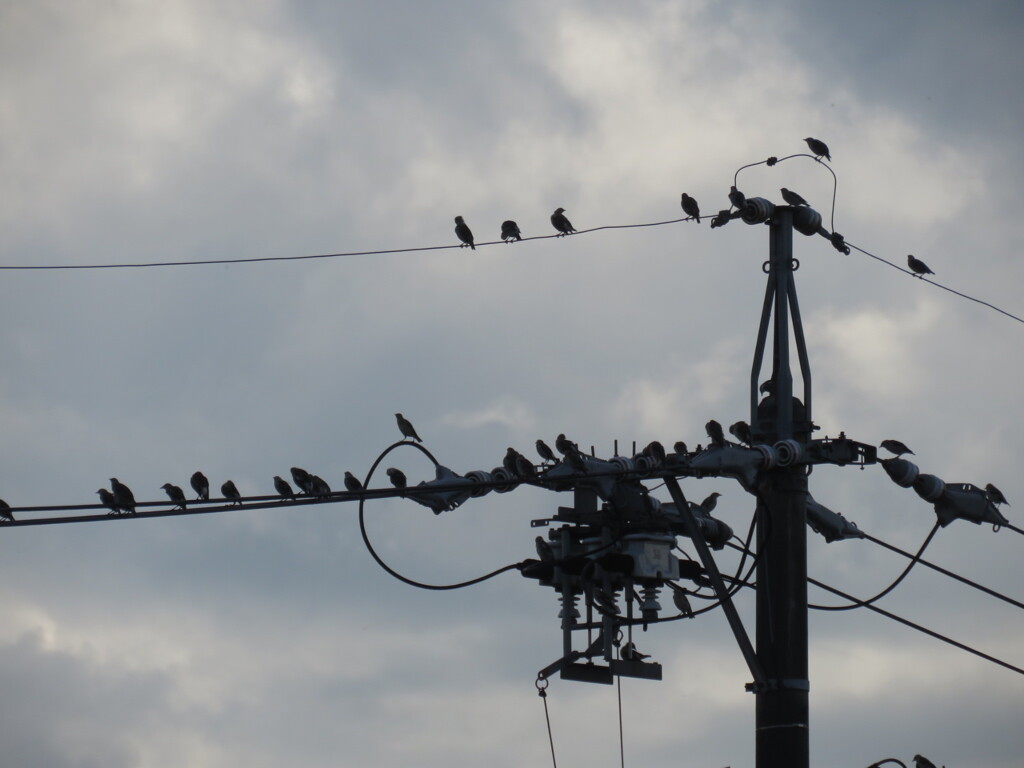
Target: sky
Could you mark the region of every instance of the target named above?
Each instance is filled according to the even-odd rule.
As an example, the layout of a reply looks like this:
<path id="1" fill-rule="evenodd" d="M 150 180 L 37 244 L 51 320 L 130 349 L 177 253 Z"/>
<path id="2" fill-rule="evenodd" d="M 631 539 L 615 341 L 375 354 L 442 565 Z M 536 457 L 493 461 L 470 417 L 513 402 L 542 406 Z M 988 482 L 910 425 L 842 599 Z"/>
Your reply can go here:
<path id="1" fill-rule="evenodd" d="M 942 284 L 1022 317 L 1021 208 L 1024 8 L 1008 3 L 633 2 L 380 2 L 0 1 L 0 266 L 85 265 L 281 257 L 456 245 L 453 217 L 462 215 L 481 243 L 497 240 L 502 219 L 515 218 L 525 237 L 554 234 L 548 216 L 561 206 L 578 229 L 677 220 L 684 190 L 714 214 L 741 165 L 804 152 L 806 135 L 828 142 L 837 179 L 834 224 L 849 242 L 901 266 L 913 252 Z M 360 476 L 399 435 L 392 414 L 403 411 L 440 461 L 459 473 L 498 466 L 508 445 L 525 452 L 562 431 L 602 455 L 649 441 L 703 443 L 705 421 L 748 418 L 750 368 L 763 295 L 769 229 L 737 222 L 712 231 L 706 220 L 477 247 L 248 264 L 53 271 L 2 270 L 0 283 L 0 496 L 13 507 L 90 504 L 115 475 L 148 502 L 198 469 L 248 495 L 272 494 L 272 476 L 301 465 L 339 488 L 346 469 Z M 512 572 L 467 589 L 435 593 L 400 584 L 375 565 L 361 543 L 354 504 L 332 504 L 196 516 L 0 529 L 0 735 L 6 765 L 87 768 L 545 765 L 552 757 L 535 675 L 562 653 L 555 594 Z M 844 257 L 821 238 L 793 237 L 819 435 L 907 442 L 923 473 L 1003 489 L 1011 524 L 1023 499 L 1020 322 L 907 275 L 857 251 Z M 811 764 L 854 767 L 922 753 L 940 765 L 1009 768 L 1024 762 L 1024 677 L 861 609 L 810 615 Z M 621 688 L 625 762 L 636 766 L 753 767 L 754 705 L 743 660 L 720 610 L 693 620 L 651 627 L 636 643 L 664 667 L 664 681 L 625 680 Z M 387 561 L 414 580 L 460 582 L 534 555 L 532 519 L 549 516 L 571 497 L 534 488 L 484 496 L 441 516 L 401 499 L 367 505 L 368 534 Z M 879 606 L 1020 667 L 1023 619 L 1014 607 L 921 567 Z M 914 552 L 935 523 L 931 506 L 875 468 L 818 466 L 808 482 L 815 498 L 881 540 Z M 552 679 L 547 699 L 559 764 L 618 764 L 616 688 Z M 1021 601 L 1021 535 L 958 521 L 938 532 L 925 558 Z M 870 541 L 826 542 L 810 533 L 809 575 L 863 598 L 888 585 L 907 561 Z M 796 189 L 831 222 L 833 177 L 810 158 L 743 170 L 740 189 L 781 203 L 779 188 Z M 683 480 L 689 498 L 721 492 L 716 516 L 746 532 L 754 500 L 731 480 Z M 406 448 L 388 457 L 418 483 L 432 467 Z M 736 604 L 751 633 L 754 601 L 746 594 Z M 834 602 L 812 586 L 811 601 Z"/>

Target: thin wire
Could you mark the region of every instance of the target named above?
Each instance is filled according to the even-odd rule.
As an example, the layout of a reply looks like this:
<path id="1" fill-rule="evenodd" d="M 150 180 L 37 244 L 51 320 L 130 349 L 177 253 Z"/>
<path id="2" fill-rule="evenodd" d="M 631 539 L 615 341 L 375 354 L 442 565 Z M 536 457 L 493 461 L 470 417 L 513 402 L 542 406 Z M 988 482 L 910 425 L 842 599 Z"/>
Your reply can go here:
<path id="1" fill-rule="evenodd" d="M 553 740 L 553 735 L 547 702 L 547 695 L 546 691 L 547 685 L 545 681 L 545 686 L 541 688 L 538 681 L 537 685 L 538 693 L 543 702 L 548 735 L 552 759 L 553 768 L 557 768 L 557 764 Z"/>
<path id="2" fill-rule="evenodd" d="M 848 240 L 844 243 L 851 248 L 856 250 L 891 267 L 934 286 L 963 298 L 990 308 L 1010 318 L 1019 322 L 1024 323 L 1024 319 L 1004 310 L 990 303 L 968 295 L 932 280 L 926 278 L 872 253 L 862 248 L 851 243 Z"/>
<path id="3" fill-rule="evenodd" d="M 972 647 L 929 629 L 909 620 L 858 599 L 833 587 L 827 585 L 810 577 L 806 581 L 820 588 L 851 601 L 862 603 L 864 607 L 879 614 L 917 630 L 923 633 L 996 664 L 1018 673 L 1024 676 L 1024 670 L 1000 659 L 980 651 Z"/>
<path id="4" fill-rule="evenodd" d="M 237 259 L 216 259 L 181 261 L 70 265 L 0 265 L 0 270 L 81 270 L 216 265 L 292 261 L 362 256 L 411 253 L 464 248 L 463 245 L 453 244 L 451 245 L 418 247 L 293 256 L 254 257 Z M 574 231 L 573 236 L 606 230 L 653 227 L 684 222 L 686 218 L 635 224 L 605 225 L 583 230 Z M 525 237 L 521 241 L 552 239 L 567 236 L 560 234 Z M 503 244 L 508 245 L 506 241 L 498 240 L 478 243 L 474 243 L 478 247 L 483 247 Z"/>
<path id="5" fill-rule="evenodd" d="M 622 696 L 621 688 L 622 682 L 621 675 L 616 676 L 618 704 L 618 722 L 620 742 L 620 762 L 621 768 L 625 767 L 624 752 L 624 738 L 623 719 Z"/>
<path id="6" fill-rule="evenodd" d="M 835 173 L 829 164 L 822 161 L 816 156 L 805 153 L 798 153 L 780 158 L 774 157 L 765 160 L 747 164 L 740 167 L 734 174 L 734 186 L 737 186 L 739 173 L 745 169 L 764 164 L 772 166 L 784 161 L 799 157 L 808 157 L 827 169 L 833 177 L 833 188 L 830 221 L 830 225 L 833 232 L 835 231 L 835 226 L 834 222 L 838 180 Z"/>

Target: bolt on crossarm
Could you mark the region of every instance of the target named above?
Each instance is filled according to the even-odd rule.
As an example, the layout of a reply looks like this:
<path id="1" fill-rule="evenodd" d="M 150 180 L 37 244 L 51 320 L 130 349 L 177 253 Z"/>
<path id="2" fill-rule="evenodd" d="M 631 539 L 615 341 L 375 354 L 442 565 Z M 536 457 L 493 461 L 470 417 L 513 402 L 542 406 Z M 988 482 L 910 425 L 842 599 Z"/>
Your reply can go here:
<path id="1" fill-rule="evenodd" d="M 758 481 L 756 631 L 757 656 L 767 682 L 751 686 L 755 694 L 755 751 L 757 768 L 809 768 L 809 716 L 806 509 L 808 480 L 804 463 L 795 461 L 788 465 L 763 470 Z M 792 256 L 793 208 L 777 206 L 771 214 L 767 288 L 751 378 L 751 426 L 756 439 L 775 444 L 784 441 L 800 455 L 811 434 L 811 381 L 793 274 L 798 265 Z M 799 357 L 803 384 L 803 402 L 794 398 L 790 356 L 791 329 Z M 773 333 L 773 367 L 768 384 L 757 387 L 770 325 Z M 761 391 L 767 395 L 758 402 Z"/>

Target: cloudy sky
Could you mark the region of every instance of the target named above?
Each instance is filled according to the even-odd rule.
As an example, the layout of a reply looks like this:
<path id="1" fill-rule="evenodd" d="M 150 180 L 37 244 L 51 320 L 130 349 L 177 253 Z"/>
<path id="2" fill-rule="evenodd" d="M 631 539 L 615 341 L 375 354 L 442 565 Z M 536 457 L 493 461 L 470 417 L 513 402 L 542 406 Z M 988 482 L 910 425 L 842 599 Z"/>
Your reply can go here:
<path id="1" fill-rule="evenodd" d="M 909 252 L 928 262 L 940 283 L 1022 315 L 1021 241 L 1024 8 L 1005 2 L 862 3 L 567 0 L 563 2 L 92 1 L 4 0 L 0 8 L 0 265 L 75 265 L 253 258 L 454 245 L 453 216 L 463 215 L 481 242 L 496 240 L 501 220 L 514 217 L 526 236 L 550 234 L 549 213 L 561 205 L 578 229 L 678 219 L 682 190 L 716 212 L 739 165 L 803 151 L 805 135 L 828 141 L 838 182 L 834 225 L 851 242 L 901 265 Z M 769 231 L 737 223 L 712 232 L 706 222 L 607 231 L 509 245 L 257 264 L 0 273 L 0 494 L 12 507 L 89 503 L 113 475 L 151 501 L 198 469 L 251 495 L 272 493 L 271 477 L 299 464 L 339 487 L 346 468 L 360 475 L 398 435 L 392 413 L 404 411 L 441 461 L 459 472 L 498 466 L 505 449 L 564 432 L 601 453 L 648 440 L 702 442 L 704 421 L 744 419 Z M 363 550 L 351 504 L 0 530 L 0 737 L 7 766 L 101 768 L 543 765 L 551 759 L 535 674 L 561 654 L 555 596 L 513 573 L 453 594 L 424 592 L 392 580 Z M 920 468 L 952 482 L 997 483 L 1014 505 L 1004 512 L 1021 526 L 1021 323 L 909 277 L 862 254 L 839 255 L 823 239 L 796 236 L 797 276 L 814 378 L 815 422 L 871 444 L 892 436 L 914 447 Z M 923 753 L 940 765 L 1009 768 L 1024 761 L 1023 677 L 863 610 L 811 615 L 811 746 L 814 765 L 855 766 Z M 748 673 L 720 611 L 652 629 L 637 642 L 665 666 L 664 682 L 625 680 L 622 689 L 626 759 L 631 765 L 753 766 L 753 698 L 742 690 Z M 551 514 L 567 497 L 529 488 L 482 498 L 440 518 L 409 502 L 370 505 L 369 532 L 389 562 L 416 579 L 437 582 L 464 580 L 533 554 L 531 519 Z M 1023 618 L 1014 607 L 921 568 L 880 605 L 1020 667 Z M 930 506 L 874 468 L 820 468 L 810 478 L 813 495 L 878 538 L 914 551 L 935 521 Z M 615 688 L 553 680 L 548 697 L 559 764 L 617 765 Z M 1021 600 L 1023 536 L 958 521 L 937 534 L 927 558 Z M 871 542 L 826 543 L 811 535 L 809 574 L 862 597 L 885 587 L 907 562 Z M 829 213 L 833 177 L 807 158 L 743 172 L 740 187 L 773 200 L 786 185 Z M 685 481 L 688 496 L 723 493 L 716 515 L 745 532 L 754 503 L 734 482 Z M 393 456 L 415 483 L 431 470 L 416 452 Z M 738 604 L 752 629 L 752 599 Z"/>

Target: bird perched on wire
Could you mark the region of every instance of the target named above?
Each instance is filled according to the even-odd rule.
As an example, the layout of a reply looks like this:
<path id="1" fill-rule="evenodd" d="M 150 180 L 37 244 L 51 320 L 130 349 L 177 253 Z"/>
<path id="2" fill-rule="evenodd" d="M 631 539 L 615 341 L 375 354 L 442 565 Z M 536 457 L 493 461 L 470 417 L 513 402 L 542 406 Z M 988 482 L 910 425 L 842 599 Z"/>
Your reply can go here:
<path id="1" fill-rule="evenodd" d="M 541 439 L 537 439 L 535 444 L 536 450 L 541 459 L 545 462 L 557 463 L 557 460 L 551 448 Z"/>
<path id="2" fill-rule="evenodd" d="M 641 653 L 637 650 L 635 645 L 631 640 L 622 646 L 620 654 L 622 659 L 628 661 L 641 661 L 644 659 L 649 658 L 650 655 Z"/>
<path id="3" fill-rule="evenodd" d="M 717 499 L 722 495 L 717 492 L 713 492 L 704 499 L 700 504 L 700 508 L 705 515 L 709 515 L 717 507 Z"/>
<path id="4" fill-rule="evenodd" d="M 456 216 L 454 220 L 456 224 L 454 231 L 461 242 L 460 247 L 464 247 L 468 246 L 473 250 L 475 250 L 474 238 L 470 228 L 466 225 L 462 216 Z"/>
<path id="5" fill-rule="evenodd" d="M 321 498 L 328 497 L 331 493 L 331 489 L 328 483 L 319 476 L 317 475 L 310 475 L 309 480 L 309 494 Z"/>
<path id="6" fill-rule="evenodd" d="M 222 496 L 233 504 L 242 505 L 240 494 L 235 484 L 230 479 L 221 485 Z"/>
<path id="7" fill-rule="evenodd" d="M 916 754 L 913 758 L 916 768 L 937 768 L 934 763 L 927 758 L 920 755 Z"/>
<path id="8" fill-rule="evenodd" d="M 728 195 L 731 204 L 738 209 L 742 209 L 745 205 L 746 199 L 744 193 L 738 190 L 736 186 L 730 186 L 730 191 Z"/>
<path id="9" fill-rule="evenodd" d="M 99 496 L 101 504 L 109 509 L 111 514 L 119 514 L 120 510 L 115 501 L 112 493 L 108 490 L 104 488 L 100 488 L 96 492 Z"/>
<path id="10" fill-rule="evenodd" d="M 693 611 L 687 596 L 686 590 L 670 582 L 668 586 L 672 587 L 672 597 L 674 605 L 680 612 L 683 616 L 693 616 Z"/>
<path id="11" fill-rule="evenodd" d="M 1009 505 L 1004 495 L 997 487 L 990 483 L 987 483 L 985 487 L 986 494 L 991 502 L 996 505 L 1005 504 Z"/>
<path id="12" fill-rule="evenodd" d="M 564 433 L 560 433 L 556 438 L 555 445 L 556 450 L 564 456 L 574 453 L 578 453 L 578 446 L 573 442 L 568 439 Z"/>
<path id="13" fill-rule="evenodd" d="M 741 420 L 736 422 L 729 427 L 729 432 L 742 443 L 748 445 L 752 443 L 751 427 L 746 422 Z"/>
<path id="14" fill-rule="evenodd" d="M 405 489 L 407 486 L 407 477 L 401 470 L 392 467 L 387 469 L 386 472 L 393 486 L 398 489 Z"/>
<path id="15" fill-rule="evenodd" d="M 881 447 L 897 456 L 908 454 L 914 455 L 914 452 L 910 448 L 900 441 L 892 439 L 888 439 L 881 441 L 880 446 Z"/>
<path id="16" fill-rule="evenodd" d="M 504 469 L 513 475 L 517 475 L 517 458 L 520 454 L 512 447 L 508 447 L 502 462 Z"/>
<path id="17" fill-rule="evenodd" d="M 558 207 L 551 216 L 550 220 L 555 229 L 560 233 L 558 236 L 564 236 L 576 231 L 572 224 L 565 215 L 565 208 Z"/>
<path id="18" fill-rule="evenodd" d="M 281 477 L 277 475 L 273 476 L 274 489 L 281 497 L 282 501 L 286 499 L 290 499 L 294 500 L 296 496 L 295 492 L 289 483 Z"/>
<path id="19" fill-rule="evenodd" d="M 786 188 L 781 188 L 780 190 L 784 200 L 789 206 L 808 206 L 807 202 L 801 195 Z"/>
<path id="20" fill-rule="evenodd" d="M 0 499 L 0 519 L 2 519 L 14 523 L 15 519 L 10 506 L 6 501 Z"/>
<path id="21" fill-rule="evenodd" d="M 404 438 L 414 440 L 418 442 L 422 442 L 411 422 L 405 418 L 401 413 L 396 413 L 395 415 L 398 427 Z"/>
<path id="22" fill-rule="evenodd" d="M 935 274 L 925 263 L 912 255 L 908 255 L 907 262 L 910 269 L 918 276 L 922 276 L 925 274 Z"/>
<path id="23" fill-rule="evenodd" d="M 364 490 L 362 484 L 351 472 L 346 471 L 344 477 L 345 488 L 351 493 L 357 493 Z"/>
<path id="24" fill-rule="evenodd" d="M 184 510 L 186 507 L 186 500 L 184 492 L 180 487 L 170 483 L 166 483 L 161 486 L 169 498 L 174 504 L 174 508 Z"/>
<path id="25" fill-rule="evenodd" d="M 115 478 L 111 478 L 111 488 L 114 502 L 120 511 L 132 514 L 136 514 L 136 503 L 132 491 L 125 485 L 121 483 Z"/>
<path id="26" fill-rule="evenodd" d="M 515 474 L 524 478 L 531 478 L 536 476 L 536 469 L 532 462 L 521 453 L 516 452 L 514 462 Z"/>
<path id="27" fill-rule="evenodd" d="M 311 494 L 311 487 L 312 475 L 305 470 L 299 467 L 292 467 L 290 471 L 292 478 L 302 493 Z"/>
<path id="28" fill-rule="evenodd" d="M 196 471 L 190 478 L 190 484 L 197 494 L 197 500 L 209 500 L 209 482 L 205 475 L 200 471 Z"/>
<path id="29" fill-rule="evenodd" d="M 518 224 L 512 220 L 505 220 L 501 226 L 501 239 L 507 243 L 514 240 L 519 241 L 522 239 L 520 230 Z"/>
<path id="30" fill-rule="evenodd" d="M 705 426 L 707 435 L 712 440 L 712 445 L 720 447 L 724 445 L 725 442 L 723 429 L 720 423 L 713 419 L 707 422 Z"/>
<path id="31" fill-rule="evenodd" d="M 810 150 L 819 160 L 823 156 L 831 162 L 831 158 L 828 147 L 824 142 L 812 137 L 808 137 L 804 139 Z"/>
<path id="32" fill-rule="evenodd" d="M 700 213 L 699 206 L 696 199 L 685 193 L 682 193 L 680 202 L 682 210 L 686 213 L 688 219 L 692 219 L 698 223 L 700 223 Z"/>

